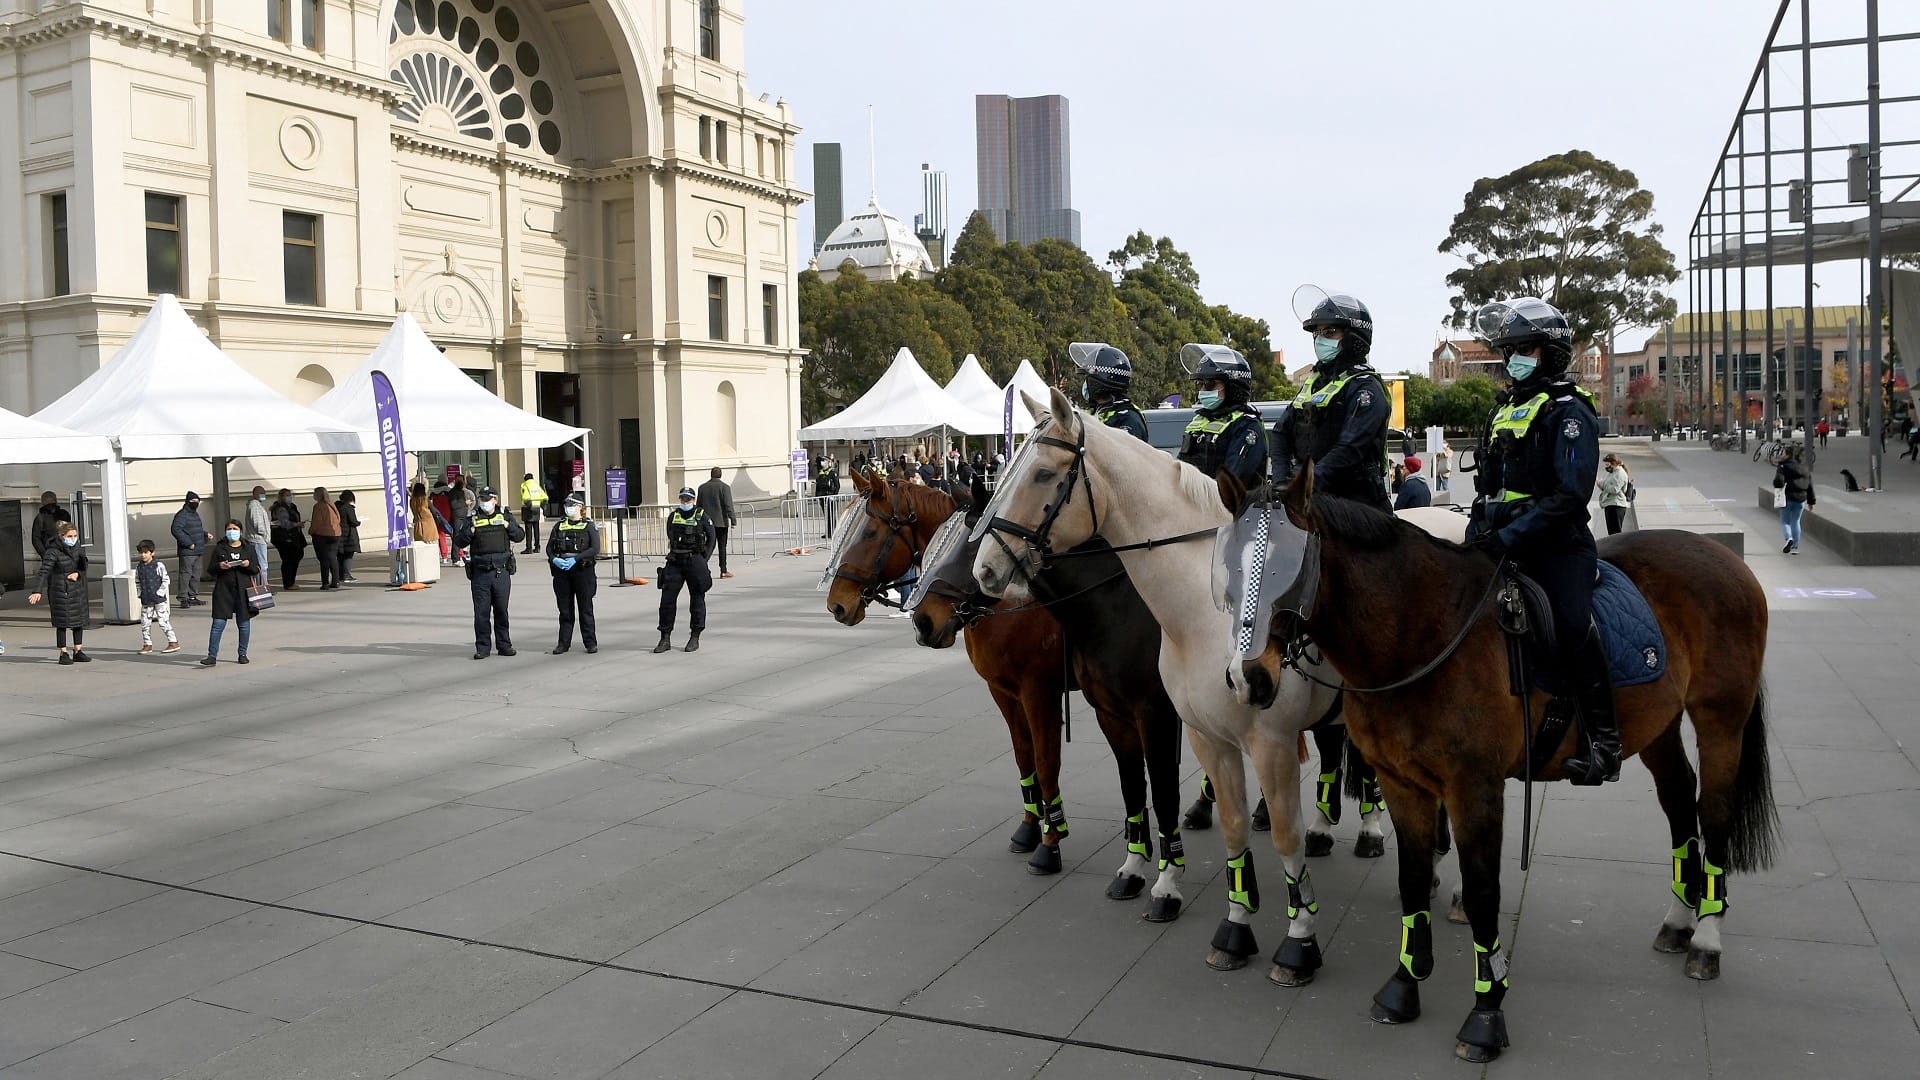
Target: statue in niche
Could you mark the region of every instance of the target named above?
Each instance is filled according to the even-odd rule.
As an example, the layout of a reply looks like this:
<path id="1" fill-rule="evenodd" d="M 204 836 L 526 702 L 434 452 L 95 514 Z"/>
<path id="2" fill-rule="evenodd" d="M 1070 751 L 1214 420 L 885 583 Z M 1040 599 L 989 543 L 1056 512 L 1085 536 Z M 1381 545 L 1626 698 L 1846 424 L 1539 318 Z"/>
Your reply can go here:
<path id="1" fill-rule="evenodd" d="M 510 280 L 510 325 L 518 326 L 524 324 L 526 317 L 522 282 L 517 278 Z"/>
<path id="2" fill-rule="evenodd" d="M 602 323 L 597 290 L 590 285 L 586 290 L 585 299 L 587 329 L 590 336 L 597 340 L 604 340 L 604 335 L 601 331 Z"/>

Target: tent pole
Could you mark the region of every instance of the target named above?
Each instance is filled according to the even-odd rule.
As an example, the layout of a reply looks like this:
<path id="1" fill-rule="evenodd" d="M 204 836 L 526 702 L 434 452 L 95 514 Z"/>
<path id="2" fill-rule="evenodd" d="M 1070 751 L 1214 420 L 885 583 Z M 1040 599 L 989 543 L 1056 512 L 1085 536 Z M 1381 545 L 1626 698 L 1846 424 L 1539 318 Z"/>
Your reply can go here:
<path id="1" fill-rule="evenodd" d="M 101 577 L 122 576 L 131 573 L 132 559 L 125 460 L 120 455 L 118 440 L 113 441 L 114 458 L 103 463 L 101 476 L 102 508 L 106 570 Z"/>
<path id="2" fill-rule="evenodd" d="M 229 467 L 231 459 L 226 457 L 215 457 L 210 459 L 213 471 L 213 481 L 212 494 L 217 517 L 222 523 L 231 515 L 230 502 L 231 504 Z"/>

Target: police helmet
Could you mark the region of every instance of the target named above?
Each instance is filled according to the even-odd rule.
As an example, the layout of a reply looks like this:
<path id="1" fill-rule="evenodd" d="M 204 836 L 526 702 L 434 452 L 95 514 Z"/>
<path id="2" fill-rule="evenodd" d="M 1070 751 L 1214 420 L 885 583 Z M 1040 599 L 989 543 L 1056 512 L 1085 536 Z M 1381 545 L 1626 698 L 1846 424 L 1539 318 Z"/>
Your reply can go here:
<path id="1" fill-rule="evenodd" d="M 564 504 L 574 504 L 585 505 L 587 500 L 584 492 L 575 491 L 569 493 L 564 500 Z"/>
<path id="2" fill-rule="evenodd" d="M 1360 300 L 1349 294 L 1328 292 L 1314 285 L 1303 285 L 1294 293 L 1293 304 L 1296 315 L 1301 319 L 1302 328 L 1311 333 L 1327 328 L 1341 329 L 1347 338 L 1355 338 L 1370 346 L 1373 327 L 1370 311 Z"/>
<path id="3" fill-rule="evenodd" d="M 1194 381 L 1218 379 L 1247 389 L 1251 389 L 1252 371 L 1246 359 L 1236 351 L 1224 345 L 1190 343 L 1183 346 L 1180 355 L 1180 362 L 1183 368 Z"/>
<path id="4" fill-rule="evenodd" d="M 1082 371 L 1089 386 L 1101 388 L 1117 394 L 1126 394 L 1130 387 L 1132 370 L 1130 360 L 1122 350 L 1104 343 L 1074 342 L 1069 345 L 1069 359 Z"/>
<path id="5" fill-rule="evenodd" d="M 480 499 L 496 499 L 498 495 L 497 491 L 491 486 L 482 486 L 476 495 Z"/>
<path id="6" fill-rule="evenodd" d="M 1517 351 L 1537 345 L 1544 346 L 1537 374 L 1556 375 L 1564 371 L 1572 361 L 1572 335 L 1569 321 L 1559 310 L 1539 298 L 1523 297 L 1486 304 L 1475 315 L 1475 336 L 1505 358 Z"/>

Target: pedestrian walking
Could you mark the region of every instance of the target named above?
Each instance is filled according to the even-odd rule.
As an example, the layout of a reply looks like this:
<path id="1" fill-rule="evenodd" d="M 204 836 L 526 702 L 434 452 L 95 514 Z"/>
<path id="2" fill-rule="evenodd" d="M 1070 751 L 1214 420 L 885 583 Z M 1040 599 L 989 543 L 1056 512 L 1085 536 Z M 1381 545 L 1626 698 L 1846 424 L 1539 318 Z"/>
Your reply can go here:
<path id="1" fill-rule="evenodd" d="M 198 598 L 198 581 L 205 559 L 207 545 L 214 537 L 206 530 L 198 509 L 202 497 L 190 489 L 185 495 L 181 508 L 177 510 L 169 528 L 176 544 L 179 582 L 179 599 L 182 606 L 189 607 L 202 603 Z"/>
<path id="2" fill-rule="evenodd" d="M 1830 431 L 1830 426 L 1827 418 L 1823 416 L 1816 426 L 1816 431 L 1820 447 L 1824 449 L 1827 445 L 1828 436 Z"/>
<path id="3" fill-rule="evenodd" d="M 586 514 L 586 500 L 583 493 L 575 492 L 567 495 L 563 508 L 564 517 L 549 532 L 544 550 L 551 570 L 559 620 L 558 641 L 551 654 L 560 655 L 569 651 L 577 618 L 583 645 L 588 654 L 598 653 L 594 605 L 597 583 L 594 567 L 601 553 L 599 530 Z"/>
<path id="4" fill-rule="evenodd" d="M 1389 490 L 1391 494 L 1397 496 L 1407 475 L 1407 471 L 1403 462 L 1396 462 L 1392 467 L 1389 479 Z"/>
<path id="5" fill-rule="evenodd" d="M 361 523 L 357 513 L 356 497 L 352 491 L 342 491 L 336 499 L 335 506 L 340 518 L 341 534 L 338 555 L 338 582 L 344 583 L 357 581 L 351 572 L 353 559 L 362 551 L 359 531 Z"/>
<path id="6" fill-rule="evenodd" d="M 1817 497 L 1809 468 L 1805 465 L 1803 447 L 1788 447 L 1787 456 L 1777 467 L 1772 486 L 1780 493 L 1777 497 L 1783 534 L 1783 554 L 1795 555 L 1799 553 L 1802 530 L 1802 520 L 1806 509 L 1817 504 Z"/>
<path id="7" fill-rule="evenodd" d="M 1434 471 L 1436 490 L 1441 491 L 1450 491 L 1451 464 L 1453 456 L 1453 449 L 1450 444 L 1443 439 L 1441 448 L 1434 454 Z"/>
<path id="8" fill-rule="evenodd" d="M 245 541 L 252 546 L 254 555 L 254 569 L 264 583 L 268 565 L 267 551 L 271 535 L 271 521 L 266 489 L 260 485 L 252 487 L 252 496 L 246 507 L 244 533 Z"/>
<path id="9" fill-rule="evenodd" d="M 544 507 L 550 498 L 533 473 L 527 472 L 520 486 L 521 514 L 522 525 L 526 533 L 526 545 L 522 553 L 533 554 L 539 541 L 539 525 Z"/>
<path id="10" fill-rule="evenodd" d="M 1602 460 L 1603 468 L 1597 479 L 1599 502 L 1605 516 L 1608 535 L 1615 535 L 1622 531 L 1630 500 L 1627 493 L 1631 482 L 1630 472 L 1616 453 L 1608 453 Z"/>
<path id="11" fill-rule="evenodd" d="M 342 530 L 342 525 L 337 508 L 324 487 L 314 488 L 309 528 L 315 556 L 318 563 L 322 592 L 340 588 L 339 553 Z"/>
<path id="12" fill-rule="evenodd" d="M 442 566 L 454 565 L 451 556 L 453 551 L 452 540 L 453 527 L 450 518 L 451 511 L 450 488 L 443 482 L 435 481 L 428 502 L 431 514 L 438 529 L 438 542 Z"/>
<path id="13" fill-rule="evenodd" d="M 449 523 L 448 531 L 454 538 L 452 542 L 454 565 L 465 565 L 468 554 L 457 538 L 475 515 L 476 500 L 470 487 L 468 477 L 463 474 L 455 477 L 447 492 L 447 507 L 446 516 Z"/>
<path id="14" fill-rule="evenodd" d="M 474 660 L 483 660 L 495 651 L 504 656 L 517 655 L 510 636 L 509 609 L 511 578 L 516 568 L 513 545 L 524 540 L 524 531 L 512 517 L 504 513 L 493 487 L 481 488 L 475 514 L 456 523 L 453 544 L 467 553 L 465 563 L 472 596 L 475 643 Z M 462 500 L 453 498 L 456 508 Z"/>
<path id="15" fill-rule="evenodd" d="M 221 538 L 214 543 L 208 566 L 213 578 L 210 633 L 207 655 L 198 663 L 206 668 L 216 665 L 226 625 L 230 620 L 238 623 L 238 664 L 249 664 L 250 627 L 254 612 L 249 601 L 248 589 L 256 580 L 265 581 L 265 567 L 255 561 L 256 555 L 251 545 L 244 542 L 240 522 L 230 519 L 225 525 Z"/>
<path id="16" fill-rule="evenodd" d="M 1899 456 L 1902 460 L 1910 458 L 1920 462 L 1920 421 L 1910 420 L 1906 433 L 1907 450 Z"/>
<path id="17" fill-rule="evenodd" d="M 305 522 L 289 488 L 280 488 L 276 502 L 270 508 L 272 542 L 280 558 L 283 589 L 290 591 L 301 590 L 296 580 L 299 566 L 304 557 L 308 544 Z"/>
<path id="18" fill-rule="evenodd" d="M 33 521 L 32 532 L 33 553 L 38 556 L 60 536 L 60 525 L 71 520 L 70 514 L 59 504 L 57 495 L 51 490 L 41 492 L 41 504 Z"/>
<path id="19" fill-rule="evenodd" d="M 147 655 L 155 652 L 151 629 L 157 623 L 164 635 L 166 644 L 162 652 L 170 654 L 181 650 L 170 619 L 169 596 L 169 575 L 165 563 L 155 557 L 155 546 L 152 541 L 143 539 L 137 546 L 138 562 L 135 568 L 135 578 L 141 606 L 140 620 L 142 643 L 140 654 Z"/>
<path id="20" fill-rule="evenodd" d="M 731 528 L 738 524 L 730 487 L 723 479 L 721 467 L 713 467 L 710 471 L 710 478 L 698 489 L 696 501 L 714 527 L 720 579 L 729 579 L 733 577 L 728 568 L 728 538 Z"/>
<path id="21" fill-rule="evenodd" d="M 713 584 L 706 559 L 715 546 L 716 540 L 712 522 L 696 502 L 696 491 L 684 486 L 679 493 L 679 506 L 669 515 L 667 530 L 669 553 L 657 580 L 662 593 L 659 620 L 660 640 L 652 651 L 657 654 L 671 650 L 671 634 L 676 620 L 678 598 L 683 586 L 689 591 L 689 619 L 690 635 L 685 646 L 687 652 L 698 651 L 700 637 L 706 625 L 706 594 Z"/>
<path id="22" fill-rule="evenodd" d="M 1425 478 L 1419 475 L 1424 463 L 1417 457 L 1406 457 L 1403 464 L 1405 474 L 1396 497 L 1394 507 L 1396 511 L 1407 508 L 1431 506 L 1431 493 Z"/>
<path id="23" fill-rule="evenodd" d="M 42 552 L 35 588 L 27 599 L 31 606 L 46 598 L 60 653 L 59 664 L 89 663 L 91 659 L 83 653 L 83 636 L 88 614 L 88 596 L 86 580 L 89 561 L 86 551 L 78 546 L 78 529 L 71 521 L 60 521 L 54 539 Z"/>

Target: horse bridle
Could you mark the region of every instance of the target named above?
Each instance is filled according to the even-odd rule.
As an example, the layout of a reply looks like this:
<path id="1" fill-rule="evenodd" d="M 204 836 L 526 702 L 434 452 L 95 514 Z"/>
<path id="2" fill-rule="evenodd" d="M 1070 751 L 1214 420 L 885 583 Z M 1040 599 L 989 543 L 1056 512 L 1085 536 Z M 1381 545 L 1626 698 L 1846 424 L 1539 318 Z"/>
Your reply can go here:
<path id="1" fill-rule="evenodd" d="M 1099 524 L 1090 484 L 1085 467 L 1085 430 L 1081 426 L 1073 443 L 1047 435 L 1030 436 L 1039 445 L 1057 447 L 1073 453 L 1072 461 L 1056 490 L 1054 499 L 1043 508 L 1042 518 L 1036 527 L 1029 527 L 997 515 L 988 519 L 985 535 L 992 538 L 1023 576 L 1031 583 L 1037 571 L 1029 571 L 1020 557 L 1001 535 L 1008 534 L 1023 540 L 1039 554 L 1041 569 L 1050 560 L 1059 556 L 1052 550 L 1050 536 L 1053 525 L 1071 500 L 1076 483 L 1086 488 L 1089 511 L 1093 526 L 1088 539 L 1099 536 Z"/>
<path id="2" fill-rule="evenodd" d="M 861 505 L 865 514 L 886 526 L 888 534 L 878 553 L 871 570 L 866 572 L 847 570 L 844 564 L 834 569 L 833 578 L 852 582 L 860 587 L 859 597 L 863 605 L 877 602 L 885 606 L 901 606 L 880 594 L 898 585 L 901 579 L 883 580 L 882 575 L 895 545 L 903 540 L 909 545 L 909 567 L 919 560 L 922 553 L 912 530 L 918 522 L 917 512 L 909 505 L 905 517 L 899 514 L 897 504 L 901 494 L 890 489 L 890 509 L 884 517 L 873 509 L 870 491 L 862 497 Z"/>

